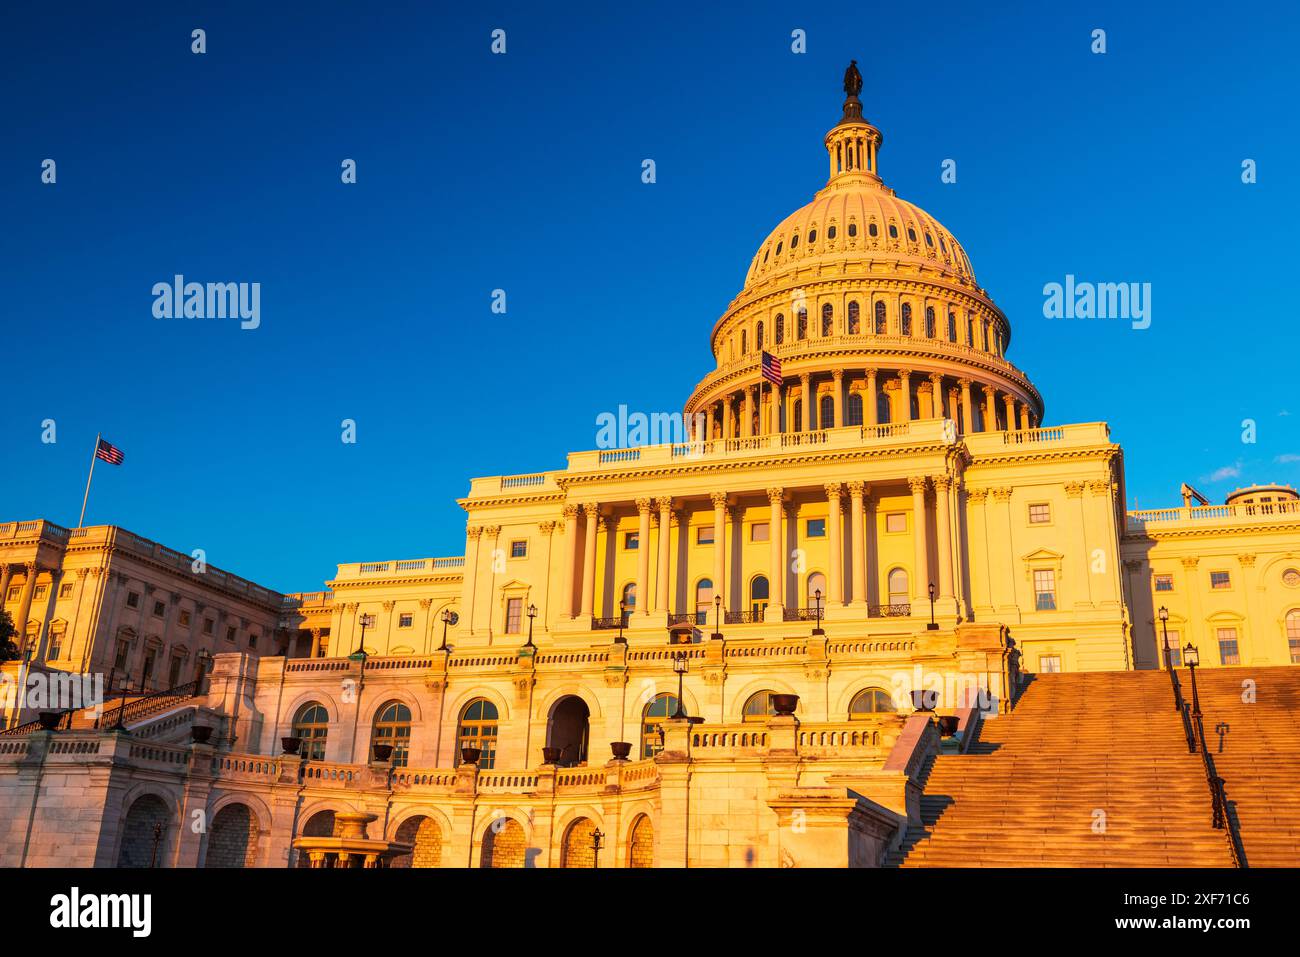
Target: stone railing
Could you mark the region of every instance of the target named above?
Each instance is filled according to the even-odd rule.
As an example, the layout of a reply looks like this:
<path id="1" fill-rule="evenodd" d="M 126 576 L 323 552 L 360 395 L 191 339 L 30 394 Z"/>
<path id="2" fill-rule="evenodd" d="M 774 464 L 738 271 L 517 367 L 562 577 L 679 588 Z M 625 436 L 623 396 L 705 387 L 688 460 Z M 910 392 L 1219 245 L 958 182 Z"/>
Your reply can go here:
<path id="1" fill-rule="evenodd" d="M 1169 525 L 1179 523 L 1193 526 L 1199 523 L 1214 522 L 1243 525 L 1265 523 L 1272 521 L 1294 521 L 1300 514 L 1300 501 L 1278 501 L 1280 502 L 1182 507 L 1127 511 L 1127 529 L 1139 531 L 1154 525 Z"/>
<path id="2" fill-rule="evenodd" d="M 335 580 L 350 580 L 384 576 L 392 577 L 413 576 L 438 572 L 455 572 L 463 569 L 465 564 L 464 556 L 445 557 L 339 564 Z"/>
<path id="3" fill-rule="evenodd" d="M 1033 449 L 1044 447 L 1086 447 L 1110 443 L 1109 428 L 1104 422 L 1080 423 L 1021 430 L 995 431 L 965 434 L 962 440 L 973 456 L 1006 454 L 1009 450 L 1022 447 Z"/>
<path id="4" fill-rule="evenodd" d="M 471 480 L 470 498 L 498 497 L 502 495 L 513 496 L 525 496 L 561 492 L 555 477 L 560 473 L 548 472 L 501 476 L 480 477 Z"/>

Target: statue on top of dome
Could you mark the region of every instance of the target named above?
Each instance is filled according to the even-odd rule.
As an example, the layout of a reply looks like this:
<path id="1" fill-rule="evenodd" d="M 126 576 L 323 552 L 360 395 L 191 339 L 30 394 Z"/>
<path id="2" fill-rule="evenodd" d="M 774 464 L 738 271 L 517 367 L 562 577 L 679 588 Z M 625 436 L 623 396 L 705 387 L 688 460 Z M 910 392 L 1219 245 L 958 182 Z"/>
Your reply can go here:
<path id="1" fill-rule="evenodd" d="M 844 90 L 849 97 L 857 97 L 861 91 L 863 82 L 862 77 L 856 66 L 856 59 L 852 59 L 844 74 L 843 86 Z"/>

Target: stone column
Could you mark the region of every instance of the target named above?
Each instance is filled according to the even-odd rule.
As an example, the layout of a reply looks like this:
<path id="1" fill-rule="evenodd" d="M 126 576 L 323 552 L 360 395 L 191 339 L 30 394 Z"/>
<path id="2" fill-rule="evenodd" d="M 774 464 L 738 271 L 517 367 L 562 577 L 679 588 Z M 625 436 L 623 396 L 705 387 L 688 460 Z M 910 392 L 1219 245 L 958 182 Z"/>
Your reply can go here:
<path id="1" fill-rule="evenodd" d="M 320 647 L 322 630 L 319 628 L 311 628 L 310 633 L 312 639 L 310 653 L 310 657 L 314 659 L 320 657 Z"/>
<path id="2" fill-rule="evenodd" d="M 995 397 L 996 393 L 994 387 L 990 385 L 983 385 L 982 388 L 984 395 L 984 432 L 997 431 L 997 422 L 995 402 Z"/>
<path id="3" fill-rule="evenodd" d="M 824 485 L 829 504 L 828 529 L 828 547 L 829 551 L 828 572 L 828 586 L 827 605 L 843 603 L 843 593 L 841 579 L 843 560 L 843 554 L 840 541 L 842 520 L 841 511 L 842 486 L 838 483 Z"/>
<path id="4" fill-rule="evenodd" d="M 803 392 L 803 412 L 802 431 L 807 432 L 813 431 L 814 427 L 813 402 L 813 394 L 811 376 L 805 373 L 801 377 Z"/>
<path id="5" fill-rule="evenodd" d="M 22 649 L 26 640 L 27 625 L 32 601 L 35 583 L 40 570 L 34 561 L 23 564 L 25 574 L 24 581 L 20 595 L 20 604 L 17 614 L 12 621 L 17 633 L 15 637 L 17 646 Z M 142 630 L 137 628 L 138 635 L 143 638 Z M 141 600 L 142 608 L 146 597 L 142 595 Z M 31 650 L 34 655 L 37 650 L 34 646 Z"/>
<path id="6" fill-rule="evenodd" d="M 944 395 L 942 383 L 942 377 L 939 373 L 935 373 L 930 376 L 932 387 L 932 415 L 936 418 L 943 418 L 947 417 L 944 405 Z"/>
<path id="7" fill-rule="evenodd" d="M 714 510 L 714 567 L 713 571 L 714 591 L 715 596 L 722 595 L 725 608 L 728 599 L 725 588 L 725 539 L 727 494 L 723 492 L 715 492 L 710 495 Z"/>
<path id="8" fill-rule="evenodd" d="M 925 477 L 912 477 L 907 480 L 912 493 L 913 531 L 915 550 L 915 580 L 912 587 L 914 610 L 916 612 L 921 603 L 928 602 L 928 587 L 930 575 L 928 565 L 927 530 L 925 495 L 928 482 Z"/>
<path id="9" fill-rule="evenodd" d="M 559 613 L 560 618 L 570 619 L 574 618 L 574 597 L 573 576 L 577 553 L 578 517 L 579 506 L 575 504 L 566 504 L 562 511 L 564 526 L 563 563 L 561 570 L 561 598 Z"/>
<path id="10" fill-rule="evenodd" d="M 878 425 L 877 369 L 869 367 L 866 371 L 866 389 L 863 400 L 864 423 L 868 425 Z"/>
<path id="11" fill-rule="evenodd" d="M 650 519 L 652 500 L 647 497 L 635 500 L 639 515 L 637 559 L 637 580 L 636 611 L 638 618 L 649 614 L 651 603 L 649 593 Z"/>
<path id="12" fill-rule="evenodd" d="M 2 610 L 6 601 L 12 575 L 12 566 L 6 562 L 0 565 L 0 610 Z"/>
<path id="13" fill-rule="evenodd" d="M 1030 429 L 1029 416 L 1029 408 L 1027 403 L 1021 403 L 1019 411 L 1019 427 L 1022 431 Z"/>
<path id="14" fill-rule="evenodd" d="M 972 381 L 968 378 L 960 378 L 958 382 L 961 392 L 961 398 L 963 418 L 963 434 L 971 434 L 975 432 L 973 416 L 973 406 L 971 392 Z"/>
<path id="15" fill-rule="evenodd" d="M 596 555 L 597 522 L 599 511 L 599 504 L 589 503 L 583 506 L 585 521 L 584 544 L 584 561 L 581 592 L 581 613 L 594 616 Z"/>
<path id="16" fill-rule="evenodd" d="M 949 496 L 953 482 L 950 476 L 945 474 L 932 477 L 935 490 L 938 579 L 938 597 L 944 600 L 944 613 L 951 611 L 951 600 L 954 596 L 953 583 L 951 512 Z"/>
<path id="17" fill-rule="evenodd" d="M 855 605 L 864 603 L 867 597 L 866 583 L 864 503 L 865 482 L 853 481 L 846 484 L 851 498 L 851 547 L 852 601 Z"/>
<path id="18" fill-rule="evenodd" d="M 843 406 L 843 369 L 834 369 L 832 373 L 833 381 L 833 414 L 834 418 L 833 427 L 840 427 L 844 425 Z"/>
<path id="19" fill-rule="evenodd" d="M 1016 414 L 1015 410 L 1016 404 L 1014 397 L 1009 394 L 1003 394 L 1007 432 L 1016 430 Z"/>
<path id="20" fill-rule="evenodd" d="M 731 412 L 731 395 L 725 395 L 722 400 L 722 437 L 724 440 L 732 438 L 732 424 L 733 418 Z"/>
<path id="21" fill-rule="evenodd" d="M 753 433 L 753 420 L 755 405 L 755 393 L 758 387 L 752 386 L 745 389 L 744 393 L 743 420 L 741 424 L 741 437 L 752 437 Z"/>
<path id="22" fill-rule="evenodd" d="M 784 574 L 783 513 L 783 488 L 768 488 L 767 492 L 770 506 L 769 521 L 770 555 L 769 584 L 769 604 L 765 620 L 770 621 L 782 621 L 784 607 L 783 596 Z"/>
<path id="23" fill-rule="evenodd" d="M 714 436 L 714 404 L 710 403 L 705 410 L 705 429 L 704 440 L 712 440 Z"/>
<path id="24" fill-rule="evenodd" d="M 906 422 L 912 420 L 911 405 L 911 371 L 906 369 L 900 369 L 898 372 L 901 397 L 901 402 L 903 406 L 901 420 Z"/>
<path id="25" fill-rule="evenodd" d="M 671 545 L 671 511 L 672 499 L 668 497 L 661 497 L 656 499 L 659 517 L 657 592 L 655 606 L 656 611 L 669 611 L 671 598 L 669 574 L 669 564 Z"/>

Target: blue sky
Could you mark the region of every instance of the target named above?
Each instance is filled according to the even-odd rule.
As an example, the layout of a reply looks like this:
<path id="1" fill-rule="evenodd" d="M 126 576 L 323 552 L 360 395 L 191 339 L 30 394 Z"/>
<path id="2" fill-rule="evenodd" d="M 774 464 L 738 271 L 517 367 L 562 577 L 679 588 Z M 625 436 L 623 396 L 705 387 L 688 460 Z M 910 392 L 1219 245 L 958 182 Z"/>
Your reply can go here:
<path id="1" fill-rule="evenodd" d="M 1010 355 L 1047 399 L 1046 423 L 1105 420 L 1125 450 L 1129 505 L 1172 505 L 1183 480 L 1215 499 L 1249 480 L 1300 483 L 1294 296 L 1296 123 L 1295 13 L 1285 7 L 1130 9 L 1128 4 L 839 4 L 483 5 L 438 11 L 423 3 L 73 5 L 8 12 L 0 40 L 5 147 L 0 153 L 0 245 L 4 292 L 0 520 L 40 517 L 74 525 L 96 431 L 127 452 L 123 468 L 98 467 L 86 522 L 119 524 L 280 590 L 317 589 L 339 562 L 461 553 L 469 478 L 563 467 L 566 451 L 594 447 L 596 415 L 614 409 L 677 410 L 709 365 L 708 331 L 739 288 L 757 243 L 825 182 L 824 132 L 839 118 L 841 70 L 858 58 L 866 115 L 885 132 L 879 167 L 888 184 L 952 228 L 1014 329 Z M 195 280 L 261 282 L 261 325 L 154 320 L 150 288 L 178 273 Z M 1065 277 L 1152 283 L 1153 324 L 1043 319 L 1043 286 Z M 339 182 L 344 157 L 358 161 L 357 185 Z M 489 52 L 492 29 L 507 30 L 507 55 Z M 1107 54 L 1089 52 L 1092 29 L 1107 30 Z M 207 30 L 207 54 L 189 52 L 194 27 Z M 57 160 L 57 185 L 39 182 L 44 158 Z M 1244 158 L 1258 161 L 1258 184 L 1241 184 Z M 957 160 L 958 183 L 940 183 L 940 163 Z M 357 444 L 339 441 L 343 418 L 357 421 Z M 642 159 L 656 160 L 658 183 L 640 182 Z M 793 29 L 807 30 L 807 54 L 790 52 Z M 507 290 L 507 314 L 491 313 L 494 288 Z M 57 422 L 57 443 L 41 443 L 42 420 Z M 1257 442 L 1242 442 L 1243 418 L 1257 422 Z"/>

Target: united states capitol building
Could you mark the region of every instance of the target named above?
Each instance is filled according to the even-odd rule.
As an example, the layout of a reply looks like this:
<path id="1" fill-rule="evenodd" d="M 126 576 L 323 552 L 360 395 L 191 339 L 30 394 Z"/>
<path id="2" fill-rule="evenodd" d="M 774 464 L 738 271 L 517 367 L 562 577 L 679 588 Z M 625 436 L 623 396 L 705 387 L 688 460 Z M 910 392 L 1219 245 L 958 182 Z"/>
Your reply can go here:
<path id="1" fill-rule="evenodd" d="M 980 283 L 960 240 L 927 212 L 895 195 L 880 176 L 883 134 L 867 120 L 850 77 L 840 119 L 825 136 L 827 182 L 753 250 L 743 286 L 707 333 L 711 361 L 682 406 L 692 430 L 677 443 L 571 452 L 561 469 L 473 479 L 460 505 L 468 517 L 463 555 L 345 563 L 319 593 L 281 594 L 213 568 L 196 574 L 186 556 L 113 525 L 69 530 L 42 520 L 0 524 L 0 587 L 24 654 L 2 667 L 11 687 L 37 675 L 104 673 L 116 689 L 100 712 L 7 705 L 0 743 L 0 803 L 1 866 L 832 867 L 938 863 L 1223 864 L 1230 850 L 1212 820 L 1199 764 L 1165 705 L 1170 675 L 1194 644 L 1205 698 L 1248 677 L 1271 708 L 1295 682 L 1300 654 L 1300 500 L 1287 486 L 1254 486 L 1212 506 L 1189 487 L 1171 508 L 1126 513 L 1124 454 L 1104 422 L 1049 423 L 1043 395 L 1011 358 L 1013 325 Z M 996 782 L 1008 754 L 1051 755 L 1054 741 L 1074 742 L 1064 760 L 1134 761 L 1112 787 L 1131 791 L 1111 818 L 1130 840 L 1095 843 L 1068 806 L 989 821 L 982 840 L 957 832 L 964 800 L 979 813 L 975 781 Z M 1253 829 L 1246 783 L 1227 771 L 1219 764 L 1257 862 L 1295 852 L 1297 839 Z M 1056 764 L 1007 780 L 1002 803 L 1053 801 Z M 1112 704 L 1137 719 L 1094 750 L 1079 724 Z M 1171 758 L 1156 776 L 1142 766 L 1169 735 Z M 1171 795 L 1157 784 L 1185 773 L 1201 783 Z M 763 374 L 763 352 L 780 360 L 779 384 Z M 1038 857 L 1016 845 L 1037 833 Z"/>

